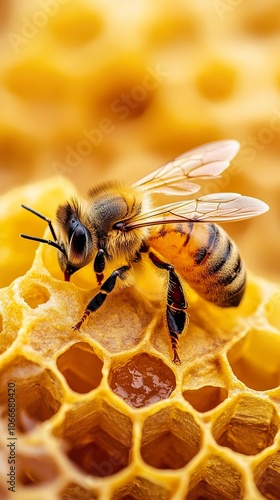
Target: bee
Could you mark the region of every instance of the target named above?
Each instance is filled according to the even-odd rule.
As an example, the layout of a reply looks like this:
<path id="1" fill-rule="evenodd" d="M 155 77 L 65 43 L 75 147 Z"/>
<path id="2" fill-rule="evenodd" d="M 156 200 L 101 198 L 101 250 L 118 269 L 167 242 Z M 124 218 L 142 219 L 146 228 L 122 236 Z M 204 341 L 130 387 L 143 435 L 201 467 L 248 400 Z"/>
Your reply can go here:
<path id="1" fill-rule="evenodd" d="M 200 191 L 199 180 L 217 178 L 229 165 L 239 148 L 239 142 L 232 140 L 222 140 L 201 146 L 184 153 L 130 186 L 118 181 L 105 182 L 90 189 L 84 205 L 74 198 L 58 206 L 56 214 L 57 234 L 50 219 L 26 206 L 22 206 L 48 223 L 53 239 L 49 240 L 23 234 L 22 237 L 51 245 L 58 250 L 58 260 L 66 282 L 77 271 L 91 262 L 100 289 L 87 305 L 81 318 L 72 329 L 79 330 L 89 315 L 99 309 L 116 286 L 131 286 L 135 281 L 135 271 L 139 262 L 145 258 L 167 275 L 165 322 L 170 337 L 174 363 L 181 363 L 178 352 L 178 338 L 188 324 L 187 302 L 182 283 L 185 282 L 203 298 L 220 307 L 237 307 L 244 294 L 246 283 L 246 271 L 235 244 L 216 222 L 236 221 L 260 215 L 270 209 L 265 203 L 257 199 L 234 193 L 220 193 L 210 194 L 193 199 L 174 202 L 153 208 L 151 196 L 155 193 L 184 196 Z"/>

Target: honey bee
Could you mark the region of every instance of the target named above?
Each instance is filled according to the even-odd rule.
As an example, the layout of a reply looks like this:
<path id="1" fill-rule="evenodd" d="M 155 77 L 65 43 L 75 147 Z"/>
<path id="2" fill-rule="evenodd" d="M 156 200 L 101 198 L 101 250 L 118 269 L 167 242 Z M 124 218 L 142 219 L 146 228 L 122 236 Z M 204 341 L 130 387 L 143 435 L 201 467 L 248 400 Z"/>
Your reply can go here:
<path id="1" fill-rule="evenodd" d="M 90 189 L 85 205 L 73 198 L 59 206 L 56 213 L 57 234 L 50 219 L 26 206 L 22 206 L 48 223 L 53 239 L 49 240 L 22 234 L 22 237 L 51 245 L 58 250 L 58 261 L 66 281 L 70 280 L 71 275 L 91 262 L 99 285 L 99 291 L 87 305 L 81 318 L 72 329 L 79 330 L 88 316 L 99 309 L 116 286 L 128 286 L 135 283 L 135 268 L 144 257 L 156 267 L 167 273 L 167 286 L 165 323 L 170 336 L 174 363 L 181 363 L 178 353 L 178 338 L 189 322 L 187 310 L 188 304 L 181 282 L 185 282 L 203 298 L 221 307 L 238 307 L 244 293 L 246 282 L 246 271 L 235 244 L 216 222 L 237 221 L 265 213 L 269 207 L 260 200 L 234 193 L 218 193 L 205 195 L 192 200 L 175 202 L 152 208 L 152 193 L 185 196 L 200 190 L 197 180 L 218 178 L 239 150 L 239 142 L 232 140 L 222 140 L 201 146 L 183 154 L 146 176 L 131 186 L 119 181 L 106 182 Z"/>

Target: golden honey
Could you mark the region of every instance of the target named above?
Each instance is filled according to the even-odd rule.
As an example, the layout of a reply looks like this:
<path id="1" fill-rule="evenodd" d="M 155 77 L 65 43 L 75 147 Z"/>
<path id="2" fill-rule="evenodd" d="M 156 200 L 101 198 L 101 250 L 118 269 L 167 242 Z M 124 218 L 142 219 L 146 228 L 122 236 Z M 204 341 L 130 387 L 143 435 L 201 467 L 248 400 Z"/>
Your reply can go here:
<path id="1" fill-rule="evenodd" d="M 170 500 L 221 499 L 276 500 L 280 498 L 280 448 L 279 435 L 280 395 L 280 356 L 279 219 L 279 136 L 280 132 L 279 3 L 275 0 L 264 2 L 218 0 L 181 2 L 138 0 L 128 5 L 110 0 L 36 0 L 7 2 L 0 2 L 0 99 L 1 103 L 0 132 L 0 234 L 0 498 L 19 500 Z M 203 143 L 221 139 L 238 139 L 241 143 L 241 152 L 222 178 L 205 184 L 201 193 L 232 191 L 263 199 L 272 209 L 264 217 L 223 227 L 235 241 L 249 270 L 246 294 L 238 309 L 220 309 L 187 290 L 191 319 L 188 331 L 180 339 L 181 366 L 174 366 L 163 318 L 162 280 L 150 271 L 133 287 L 119 291 L 108 298 L 102 309 L 91 317 L 80 333 L 71 331 L 94 292 L 93 270 L 89 267 L 74 275 L 72 283 L 63 283 L 55 250 L 19 239 L 20 232 L 43 236 L 44 222 L 21 209 L 22 202 L 53 218 L 58 204 L 70 196 L 108 179 L 123 179 L 129 184 L 183 152 Z M 12 382 L 16 389 L 16 493 L 8 492 L 9 457 L 13 450 L 8 447 L 8 387 Z"/>
<path id="2" fill-rule="evenodd" d="M 8 498 L 6 478 L 9 468 L 7 389 L 11 383 L 15 385 L 16 415 L 16 492 L 10 494 L 21 500 L 33 498 L 78 499 L 100 498 L 187 499 L 205 498 L 246 499 L 277 498 L 279 490 L 279 416 L 280 386 L 279 286 L 249 274 L 248 285 L 240 307 L 225 310 L 205 301 L 192 291 L 188 291 L 191 318 L 188 330 L 181 335 L 180 344 L 181 366 L 171 362 L 169 338 L 164 326 L 161 283 L 159 277 L 154 277 L 154 293 L 152 298 L 146 292 L 151 285 L 150 268 L 140 284 L 111 294 L 101 309 L 91 316 L 79 333 L 71 329 L 92 294 L 93 271 L 88 267 L 75 275 L 71 283 L 62 281 L 55 249 L 41 244 L 28 271 L 30 247 L 36 248 L 37 244 L 19 240 L 17 249 L 11 241 L 9 266 L 12 266 L 20 247 L 25 261 L 21 262 L 22 275 L 0 291 L 1 332 L 0 379 L 1 425 L 1 498 Z M 58 192 L 57 179 L 20 189 L 23 203 L 31 191 L 36 193 L 33 208 L 52 214 L 52 200 L 56 195 L 65 198 L 76 191 L 67 181 L 61 182 Z M 9 218 L 17 213 L 16 228 L 27 224 L 32 234 L 40 230 L 37 219 L 23 210 L 19 213 L 17 205 L 19 190 L 14 190 L 8 197 L 11 208 Z M 8 265 L 2 279 L 9 279 Z"/>

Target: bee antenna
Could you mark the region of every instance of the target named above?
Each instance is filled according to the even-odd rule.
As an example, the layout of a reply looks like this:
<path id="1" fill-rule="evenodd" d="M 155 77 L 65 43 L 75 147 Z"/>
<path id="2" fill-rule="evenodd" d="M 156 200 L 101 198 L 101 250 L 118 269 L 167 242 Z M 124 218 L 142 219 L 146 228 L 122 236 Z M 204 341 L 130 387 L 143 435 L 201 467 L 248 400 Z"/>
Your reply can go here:
<path id="1" fill-rule="evenodd" d="M 58 241 L 56 234 L 53 227 L 51 219 L 50 219 L 37 211 L 23 204 L 21 206 L 35 215 L 47 222 L 54 240 L 55 241 L 45 239 L 43 238 L 32 236 L 24 234 L 20 234 L 21 237 L 29 240 L 36 241 L 41 243 L 45 243 L 56 248 L 57 249 L 65 255 L 66 255 L 66 250 L 65 252 L 64 246 L 59 244 Z"/>
<path id="2" fill-rule="evenodd" d="M 37 211 L 23 204 L 21 206 L 28 211 L 29 211 L 40 218 L 47 222 L 51 232 L 54 239 L 54 242 L 51 243 L 58 242 L 56 234 L 53 227 L 51 219 L 50 219 Z M 26 237 L 26 235 L 21 235 L 22 237 Z M 48 242 L 48 240 L 44 240 L 44 242 Z M 30 239 L 32 239 L 32 237 L 27 238 Z M 33 239 L 35 239 L 34 237 Z"/>
<path id="3" fill-rule="evenodd" d="M 49 245 L 54 247 L 60 251 L 65 255 L 66 255 L 66 252 L 63 246 L 51 240 L 49 240 L 37 237 L 24 234 L 20 234 L 20 235 L 22 238 L 35 241 L 48 244 Z"/>

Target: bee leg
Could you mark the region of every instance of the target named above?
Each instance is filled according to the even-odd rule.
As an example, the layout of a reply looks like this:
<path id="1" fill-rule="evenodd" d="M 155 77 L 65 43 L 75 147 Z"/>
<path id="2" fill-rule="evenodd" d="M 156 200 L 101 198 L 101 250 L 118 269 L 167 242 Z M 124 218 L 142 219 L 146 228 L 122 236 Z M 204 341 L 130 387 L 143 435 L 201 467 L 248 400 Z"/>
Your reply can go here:
<path id="1" fill-rule="evenodd" d="M 73 328 L 73 330 L 80 330 L 80 328 L 89 315 L 99 309 L 106 299 L 107 295 L 112 292 L 115 286 L 117 278 L 123 279 L 125 278 L 125 274 L 131 267 L 127 265 L 128 266 L 123 266 L 115 270 L 111 274 L 103 284 L 101 287 L 99 292 L 95 296 L 88 304 L 81 319 Z"/>
<path id="2" fill-rule="evenodd" d="M 94 269 L 99 287 L 101 285 L 104 278 L 104 276 L 103 272 L 105 268 L 105 254 L 103 249 L 99 249 L 96 255 L 94 262 Z"/>
<path id="3" fill-rule="evenodd" d="M 161 269 L 167 270 L 169 273 L 167 299 L 166 317 L 168 330 L 170 335 L 172 348 L 174 355 L 173 362 L 177 364 L 181 363 L 178 353 L 177 348 L 179 338 L 178 337 L 184 329 L 186 323 L 187 315 L 186 310 L 188 306 L 185 298 L 183 289 L 178 276 L 174 270 L 174 266 L 171 265 L 160 260 L 153 252 L 149 252 L 149 257 L 155 266 Z"/>

